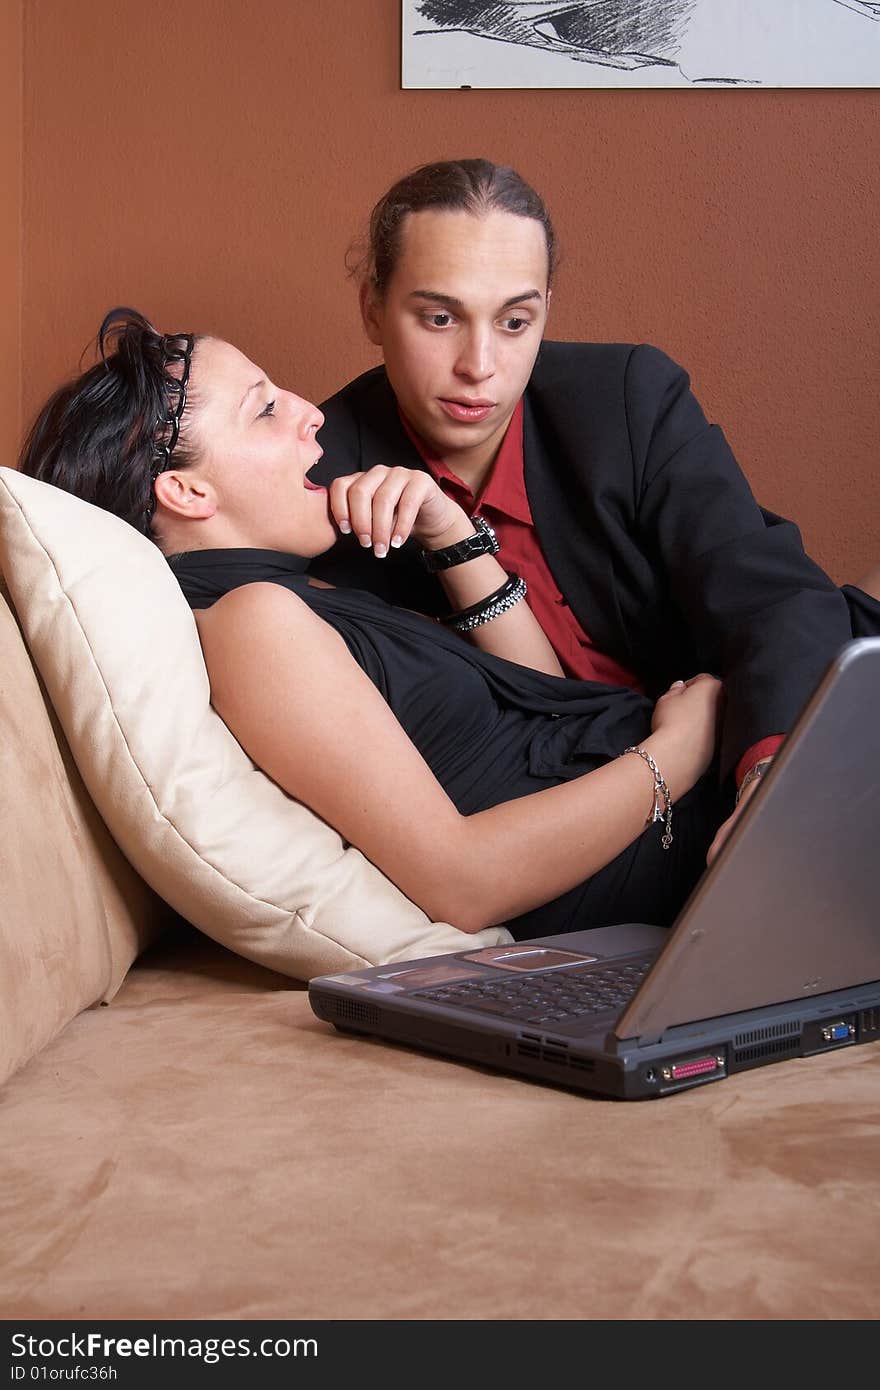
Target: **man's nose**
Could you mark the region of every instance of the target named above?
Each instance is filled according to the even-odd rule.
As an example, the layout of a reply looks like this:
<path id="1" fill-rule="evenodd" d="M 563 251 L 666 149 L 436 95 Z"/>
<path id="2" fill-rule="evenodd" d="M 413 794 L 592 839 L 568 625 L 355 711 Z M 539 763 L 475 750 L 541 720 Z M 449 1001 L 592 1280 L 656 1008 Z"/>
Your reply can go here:
<path id="1" fill-rule="evenodd" d="M 484 380 L 493 375 L 495 368 L 495 352 L 492 334 L 488 329 L 474 328 L 467 335 L 461 347 L 456 363 L 456 373 L 474 381 Z"/>

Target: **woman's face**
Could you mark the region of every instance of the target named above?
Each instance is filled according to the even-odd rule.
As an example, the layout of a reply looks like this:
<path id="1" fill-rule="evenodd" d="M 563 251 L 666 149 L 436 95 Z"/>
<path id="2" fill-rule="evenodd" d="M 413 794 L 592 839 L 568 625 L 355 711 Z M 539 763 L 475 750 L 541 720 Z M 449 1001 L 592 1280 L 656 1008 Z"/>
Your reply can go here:
<path id="1" fill-rule="evenodd" d="M 549 299 L 547 244 L 540 222 L 498 210 L 479 215 L 455 211 L 424 211 L 407 215 L 401 230 L 400 255 L 382 300 L 364 294 L 364 323 L 371 340 L 382 348 L 388 376 L 402 410 L 419 435 L 460 476 L 483 469 L 492 461 L 530 376 L 544 330 Z"/>
<path id="2" fill-rule="evenodd" d="M 305 556 L 319 555 L 336 541 L 337 533 L 329 515 L 327 490 L 310 482 L 306 475 L 323 453 L 314 436 L 324 419 L 317 407 L 268 380 L 265 373 L 229 343 L 209 337 L 198 342 L 193 360 L 194 412 L 188 433 L 200 456 L 192 471 L 204 482 L 216 521 L 213 530 L 226 544 L 285 550 Z M 183 481 L 190 472 L 187 468 L 178 475 Z"/>

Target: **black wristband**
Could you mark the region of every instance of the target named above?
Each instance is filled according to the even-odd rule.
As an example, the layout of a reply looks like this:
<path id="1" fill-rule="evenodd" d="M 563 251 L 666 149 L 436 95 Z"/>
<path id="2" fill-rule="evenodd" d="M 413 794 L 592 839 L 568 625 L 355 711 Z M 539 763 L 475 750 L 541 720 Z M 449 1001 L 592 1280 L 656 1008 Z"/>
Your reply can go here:
<path id="1" fill-rule="evenodd" d="M 497 554 L 500 548 L 494 529 L 484 518 L 476 515 L 470 519 L 475 528 L 474 534 L 445 548 L 433 551 L 422 549 L 421 558 L 425 568 L 430 574 L 451 568 L 484 554 Z"/>

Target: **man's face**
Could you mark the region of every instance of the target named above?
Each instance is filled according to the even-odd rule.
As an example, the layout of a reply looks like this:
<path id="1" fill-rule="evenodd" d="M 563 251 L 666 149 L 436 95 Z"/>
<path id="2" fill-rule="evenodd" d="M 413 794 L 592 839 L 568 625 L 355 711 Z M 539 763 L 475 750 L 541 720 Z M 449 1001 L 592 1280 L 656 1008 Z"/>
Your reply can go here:
<path id="1" fill-rule="evenodd" d="M 494 458 L 514 410 L 528 382 L 543 335 L 549 299 L 547 246 L 543 226 L 537 221 L 498 210 L 479 215 L 455 211 L 424 211 L 408 215 L 402 227 L 400 254 L 383 300 L 364 293 L 362 305 L 367 336 L 383 350 L 388 376 L 404 414 L 429 447 L 461 477 L 483 472 Z"/>

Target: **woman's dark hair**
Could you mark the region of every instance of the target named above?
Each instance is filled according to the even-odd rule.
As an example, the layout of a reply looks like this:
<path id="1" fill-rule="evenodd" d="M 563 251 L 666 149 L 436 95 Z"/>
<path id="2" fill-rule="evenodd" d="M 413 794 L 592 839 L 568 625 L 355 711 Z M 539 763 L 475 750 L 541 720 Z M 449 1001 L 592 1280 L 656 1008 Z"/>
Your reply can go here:
<path id="1" fill-rule="evenodd" d="M 384 295 L 399 258 L 401 227 L 410 213 L 428 210 L 464 211 L 478 216 L 494 209 L 538 221 L 544 230 L 548 260 L 548 280 L 552 279 L 557 259 L 556 237 L 546 205 L 538 193 L 512 168 L 496 165 L 486 159 L 464 159 L 427 164 L 416 169 L 396 182 L 374 207 L 370 218 L 368 248 L 360 261 L 353 266 L 353 272 L 365 275 L 380 297 Z"/>
<path id="2" fill-rule="evenodd" d="M 172 465 L 182 469 L 196 460 L 185 438 L 184 422 L 193 398 L 187 382 L 195 335 L 161 335 L 141 313 L 121 306 L 106 314 L 95 341 L 101 361 L 55 392 L 38 415 L 23 445 L 19 466 L 24 473 L 60 487 L 119 516 L 147 536 L 151 534 L 154 504 L 153 482 L 158 473 Z"/>

